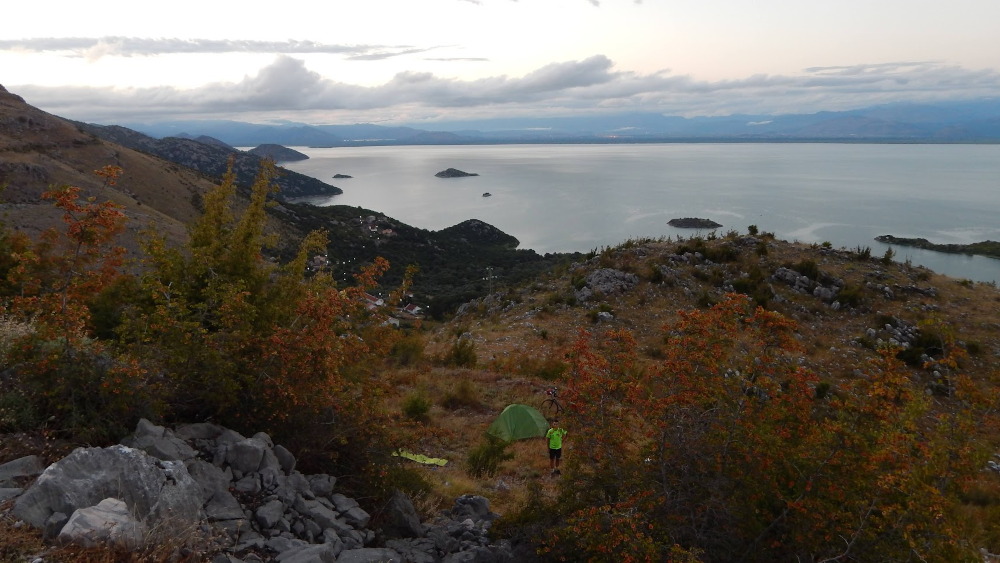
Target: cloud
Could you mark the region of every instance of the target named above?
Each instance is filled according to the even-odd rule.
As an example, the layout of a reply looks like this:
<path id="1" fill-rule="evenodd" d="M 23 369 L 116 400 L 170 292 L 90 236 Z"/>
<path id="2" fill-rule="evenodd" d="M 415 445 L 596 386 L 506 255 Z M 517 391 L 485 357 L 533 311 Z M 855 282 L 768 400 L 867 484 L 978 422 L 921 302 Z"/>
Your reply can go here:
<path id="1" fill-rule="evenodd" d="M 431 47 L 429 48 L 400 48 L 385 50 L 387 49 L 373 49 L 368 52 L 347 57 L 350 60 L 360 60 L 367 61 L 382 60 L 400 56 L 424 53 L 441 47 Z"/>
<path id="2" fill-rule="evenodd" d="M 169 54 L 275 53 L 294 54 L 339 54 L 365 61 L 365 57 L 384 58 L 428 50 L 411 46 L 357 45 L 332 44 L 298 40 L 277 41 L 160 38 L 156 39 L 112 36 L 99 38 L 37 38 L 17 40 L 0 40 L 0 50 L 27 52 L 69 52 L 76 56 L 95 59 L 107 56 L 151 56 Z"/>
<path id="3" fill-rule="evenodd" d="M 436 58 L 426 57 L 422 60 L 440 62 L 487 62 L 491 59 L 482 57 L 458 57 Z"/>
<path id="4" fill-rule="evenodd" d="M 823 110 L 843 110 L 896 101 L 918 102 L 995 96 L 1000 89 L 1000 74 L 991 70 L 973 70 L 932 62 L 896 62 L 837 67 L 810 68 L 797 75 L 755 75 L 736 80 L 706 81 L 664 71 L 646 74 L 616 70 L 613 62 L 603 55 L 546 65 L 521 77 L 497 76 L 465 81 L 424 72 L 402 72 L 379 86 L 363 86 L 336 81 L 309 69 L 302 60 L 282 54 L 256 74 L 234 83 L 212 83 L 195 89 L 159 88 L 91 88 L 20 86 L 8 88 L 35 105 L 62 116 L 102 123 L 126 120 L 223 117 L 257 121 L 286 119 L 317 123 L 337 123 L 367 121 L 392 122 L 443 119 L 452 120 L 499 116 L 561 115 L 623 111 L 652 112 L 681 116 L 742 114 L 753 115 L 805 113 Z"/>

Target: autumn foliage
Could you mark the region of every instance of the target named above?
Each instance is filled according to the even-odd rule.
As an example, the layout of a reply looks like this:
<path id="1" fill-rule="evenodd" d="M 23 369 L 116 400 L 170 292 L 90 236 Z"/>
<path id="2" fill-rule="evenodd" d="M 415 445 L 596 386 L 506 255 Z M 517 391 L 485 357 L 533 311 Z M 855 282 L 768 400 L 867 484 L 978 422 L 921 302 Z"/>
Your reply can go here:
<path id="1" fill-rule="evenodd" d="M 328 272 L 308 272 L 307 259 L 327 251 L 325 233 L 310 233 L 284 265 L 268 257 L 275 240 L 266 231 L 268 196 L 273 190 L 274 165 L 265 164 L 242 205 L 232 172 L 203 200 L 204 214 L 192 226 L 186 248 L 169 247 L 155 232 L 147 235 L 143 263 L 122 272 L 122 250 L 113 245 L 113 237 L 124 228 L 125 215 L 114 204 L 80 200 L 78 187 L 55 188 L 45 195 L 65 212 L 66 230 L 48 232 L 36 242 L 16 233 L 4 233 L 4 315 L 28 323 L 33 329 L 10 352 L 16 376 L 5 384 L 4 397 L 19 396 L 21 418 L 8 424 L 29 427 L 41 421 L 64 434 L 99 442 L 115 440 L 128 433 L 141 416 L 167 421 L 209 420 L 250 433 L 266 430 L 291 447 L 308 443 L 329 461 L 340 451 L 353 449 L 350 463 L 366 465 L 386 438 L 375 436 L 380 430 L 379 384 L 365 361 L 386 351 L 396 336 L 384 326 L 385 314 L 366 309 L 362 293 L 372 290 L 389 264 L 379 259 L 361 272 L 354 285 L 339 288 Z M 108 167 L 96 171 L 106 188 L 113 187 L 121 169 Z"/>
<path id="2" fill-rule="evenodd" d="M 664 359 L 648 366 L 639 362 L 634 340 L 624 331 L 581 335 L 573 353 L 572 387 L 566 391 L 577 446 L 560 492 L 565 521 L 544 539 L 543 553 L 558 560 L 639 561 L 686 560 L 719 561 L 961 560 L 975 553 L 957 537 L 950 518 L 958 489 L 986 463 L 969 412 L 986 416 L 986 406 L 967 385 L 961 391 L 962 415 L 934 406 L 888 350 L 868 366 L 863 375 L 829 392 L 822 391 L 816 376 L 801 366 L 795 323 L 779 314 L 758 308 L 744 295 L 731 295 L 710 309 L 679 312 L 679 322 L 664 328 Z"/>

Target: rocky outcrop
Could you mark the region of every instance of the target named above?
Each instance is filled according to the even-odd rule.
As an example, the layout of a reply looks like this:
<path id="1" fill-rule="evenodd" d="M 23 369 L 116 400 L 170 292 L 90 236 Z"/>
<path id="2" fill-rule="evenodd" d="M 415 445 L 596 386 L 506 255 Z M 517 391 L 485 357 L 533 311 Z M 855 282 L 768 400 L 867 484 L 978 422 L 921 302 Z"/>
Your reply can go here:
<path id="1" fill-rule="evenodd" d="M 480 174 L 474 173 L 470 173 L 466 172 L 453 168 L 449 168 L 435 174 L 436 177 L 443 178 L 468 177 L 473 176 L 477 176 Z"/>
<path id="2" fill-rule="evenodd" d="M 180 460 L 165 461 L 154 458 L 144 451 L 118 445 L 107 448 L 78 448 L 65 458 L 47 468 L 38 478 L 32 486 L 16 499 L 12 514 L 36 528 L 44 529 L 46 537 L 55 537 L 77 510 L 93 507 L 110 498 L 120 499 L 151 529 L 188 528 L 193 526 L 201 519 L 201 503 L 198 497 L 199 487 Z"/>
<path id="3" fill-rule="evenodd" d="M 678 228 L 718 228 L 724 226 L 712 220 L 701 218 L 675 218 L 668 221 L 668 225 Z"/>
<path id="4" fill-rule="evenodd" d="M 623 293 L 635 287 L 640 280 L 635 274 L 613 269 L 603 268 L 592 271 L 585 277 L 583 286 L 575 292 L 577 301 L 584 302 L 596 296 L 605 296 L 617 293 Z"/>
<path id="5" fill-rule="evenodd" d="M 108 448 L 80 448 L 43 471 L 32 486 L 22 490 L 23 480 L 40 471 L 38 458 L 23 458 L 0 466 L 1 484 L 16 492 L 12 511 L 15 517 L 45 532 L 46 537 L 88 545 L 107 541 L 129 550 L 148 542 L 189 537 L 203 545 L 212 537 L 213 561 L 228 562 L 275 560 L 286 562 L 343 561 L 404 561 L 423 562 L 452 561 L 511 561 L 513 552 L 507 543 L 493 544 L 487 534 L 496 514 L 490 512 L 488 499 L 469 495 L 458 498 L 454 507 L 428 522 L 421 522 L 409 498 L 399 491 L 393 495 L 374 528 L 371 515 L 353 499 L 337 492 L 336 478 L 327 474 L 304 475 L 295 469 L 295 456 L 261 432 L 249 438 L 213 424 L 193 424 L 171 430 L 142 420 L 133 435 Z"/>

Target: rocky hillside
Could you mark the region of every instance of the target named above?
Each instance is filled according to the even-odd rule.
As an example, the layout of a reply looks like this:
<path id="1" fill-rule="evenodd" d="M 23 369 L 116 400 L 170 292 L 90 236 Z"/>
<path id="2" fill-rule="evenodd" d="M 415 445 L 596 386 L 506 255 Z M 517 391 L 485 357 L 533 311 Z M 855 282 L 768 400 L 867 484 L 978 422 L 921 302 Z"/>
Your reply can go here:
<path id="1" fill-rule="evenodd" d="M 274 157 L 271 151 L 246 152 L 212 143 L 206 143 L 191 139 L 176 137 L 156 139 L 133 130 L 118 126 L 107 126 L 77 123 L 80 128 L 98 137 L 138 151 L 150 154 L 200 172 L 212 178 L 220 179 L 226 170 L 230 157 L 234 158 L 234 169 L 237 175 L 237 182 L 244 187 L 249 187 L 259 169 L 261 157 Z M 303 174 L 279 168 L 280 174 L 275 183 L 281 188 L 276 197 L 283 199 L 310 196 L 333 195 L 344 193 L 340 189 Z"/>
<path id="2" fill-rule="evenodd" d="M 1000 362 L 1000 294 L 995 285 L 952 279 L 919 267 L 871 256 L 867 249 L 849 250 L 784 242 L 766 236 L 732 235 L 714 240 L 631 241 L 574 264 L 566 272 L 544 275 L 530 284 L 478 299 L 461 308 L 454 322 L 464 326 L 484 358 L 494 358 L 498 364 L 521 361 L 527 342 L 534 357 L 558 356 L 559 349 L 574 340 L 580 330 L 626 329 L 636 334 L 650 358 L 656 359 L 664 324 L 676 318 L 677 311 L 708 307 L 730 292 L 749 294 L 757 303 L 797 321 L 807 352 L 802 360 L 834 384 L 841 378 L 855 377 L 855 368 L 884 344 L 907 347 L 902 356 L 931 391 L 940 391 L 940 374 L 923 363 L 941 353 L 942 332 L 947 330 L 970 352 L 964 367 L 985 383 L 994 384 L 995 368 Z"/>
<path id="3" fill-rule="evenodd" d="M 67 121 L 32 107 L 21 98 L 0 87 L 0 185 L 6 186 L 0 197 L 8 225 L 14 228 L 36 233 L 50 226 L 61 224 L 62 213 L 47 202 L 41 200 L 41 194 L 52 186 L 75 185 L 82 188 L 84 196 L 99 196 L 123 206 L 130 219 L 126 244 L 133 247 L 138 232 L 153 226 L 170 239 L 179 240 L 186 236 L 186 225 L 197 215 L 200 196 L 213 186 L 212 180 L 202 174 L 156 157 L 129 149 L 117 143 L 102 140 Z M 108 165 L 120 166 L 124 172 L 113 189 L 103 187 L 103 180 L 92 172 Z"/>
<path id="4" fill-rule="evenodd" d="M 240 180 L 248 186 L 257 172 L 261 157 L 237 150 L 207 138 L 198 140 L 175 137 L 157 139 L 118 126 L 95 126 L 67 121 L 32 107 L 19 97 L 4 90 L 0 91 L 0 185 L 7 186 L 0 195 L 0 208 L 6 213 L 2 221 L 10 228 L 36 234 L 50 227 L 62 225 L 62 213 L 40 195 L 52 186 L 71 185 L 83 187 L 83 196 L 106 199 L 122 206 L 128 218 L 128 231 L 120 243 L 135 253 L 142 231 L 152 228 L 176 244 L 187 237 L 187 226 L 200 212 L 202 195 L 215 186 L 229 156 L 234 154 Z M 286 202 L 269 208 L 271 231 L 278 235 L 277 255 L 287 255 L 309 231 L 321 229 L 331 233 L 330 259 L 345 281 L 376 256 L 386 257 L 393 266 L 385 281 L 388 286 L 400 281 L 406 266 L 413 264 L 422 269 L 415 286 L 421 305 L 433 305 L 434 314 L 446 314 L 463 302 L 484 293 L 489 284 L 483 281 L 488 267 L 511 283 L 528 278 L 561 260 L 560 256 L 544 258 L 531 251 L 516 250 L 517 240 L 480 221 L 469 221 L 437 233 L 405 225 L 374 211 L 342 206 L 324 208 Z M 339 193 L 338 189 L 300 174 L 284 171 L 277 181 L 284 195 Z M 94 171 L 109 165 L 121 166 L 123 174 L 114 187 L 106 188 Z"/>

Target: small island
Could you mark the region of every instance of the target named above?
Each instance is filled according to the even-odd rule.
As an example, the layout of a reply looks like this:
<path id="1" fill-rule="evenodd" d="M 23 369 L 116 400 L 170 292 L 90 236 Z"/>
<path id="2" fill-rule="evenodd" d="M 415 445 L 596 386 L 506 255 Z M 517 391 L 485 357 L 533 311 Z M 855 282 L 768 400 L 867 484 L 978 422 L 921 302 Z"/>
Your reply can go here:
<path id="1" fill-rule="evenodd" d="M 675 218 L 668 221 L 668 225 L 678 228 L 718 228 L 724 226 L 710 219 L 698 218 L 688 218 Z"/>
<path id="2" fill-rule="evenodd" d="M 473 176 L 477 176 L 480 174 L 474 173 L 470 173 L 466 172 L 453 168 L 449 168 L 435 174 L 436 177 L 443 178 L 468 177 Z"/>
<path id="3" fill-rule="evenodd" d="M 353 176 L 339 173 L 333 176 L 334 179 L 348 179 L 353 178 Z"/>
<path id="4" fill-rule="evenodd" d="M 975 255 L 979 255 L 994 258 L 1000 258 L 1000 242 L 990 240 L 968 244 L 941 244 L 933 243 L 923 238 L 902 238 L 891 235 L 882 235 L 875 237 L 875 241 L 903 246 L 908 246 L 923 249 L 947 253 Z"/>

